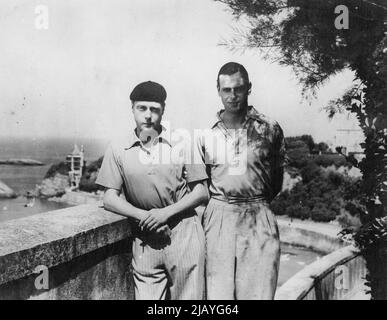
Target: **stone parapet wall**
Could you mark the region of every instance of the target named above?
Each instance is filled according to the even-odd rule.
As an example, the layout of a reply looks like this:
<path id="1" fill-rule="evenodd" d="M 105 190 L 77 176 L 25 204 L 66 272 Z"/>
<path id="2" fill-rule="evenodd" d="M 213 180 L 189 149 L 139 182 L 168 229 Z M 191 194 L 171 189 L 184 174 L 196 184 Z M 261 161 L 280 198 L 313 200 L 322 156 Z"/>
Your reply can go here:
<path id="1" fill-rule="evenodd" d="M 96 204 L 88 204 L 39 214 L 24 218 L 4 222 L 0 224 L 0 299 L 133 299 L 133 288 L 130 264 L 131 258 L 131 233 L 129 220 L 116 214 L 106 211 Z M 303 246 L 318 251 L 329 254 L 305 268 L 289 280 L 277 291 L 276 299 L 345 299 L 356 293 L 357 288 L 362 284 L 362 277 L 365 272 L 365 265 L 355 248 L 346 246 L 336 235 L 336 229 L 330 226 L 289 221 L 278 219 L 281 241 L 292 245 Z M 337 291 L 337 268 L 348 271 L 344 291 Z M 41 288 L 42 280 L 45 274 L 48 274 L 47 288 Z"/>
<path id="2" fill-rule="evenodd" d="M 276 294 L 275 300 L 349 300 L 358 295 L 360 291 L 364 289 L 364 279 L 366 272 L 366 267 L 364 259 L 359 255 L 359 251 L 354 246 L 347 246 L 323 257 L 317 261 L 304 268 L 280 287 Z"/>
<path id="3" fill-rule="evenodd" d="M 127 219 L 106 211 L 94 205 L 81 205 L 74 207 L 44 213 L 20 219 L 8 221 L 0 224 L 0 299 L 133 299 L 130 271 L 131 248 L 130 243 L 130 227 Z M 40 281 L 45 273 L 42 269 L 47 269 L 48 279 L 48 289 L 38 287 L 45 281 Z"/>

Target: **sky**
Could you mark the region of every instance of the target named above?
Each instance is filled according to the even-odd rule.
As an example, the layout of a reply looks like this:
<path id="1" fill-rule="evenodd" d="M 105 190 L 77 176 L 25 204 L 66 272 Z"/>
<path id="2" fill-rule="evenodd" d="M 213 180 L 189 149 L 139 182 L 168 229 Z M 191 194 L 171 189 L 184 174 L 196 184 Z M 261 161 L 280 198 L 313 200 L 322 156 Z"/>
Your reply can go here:
<path id="1" fill-rule="evenodd" d="M 331 121 L 322 109 L 330 100 L 339 96 L 351 85 L 354 76 L 349 72 L 344 72 L 335 77 L 318 92 L 318 98 L 310 103 L 301 99 L 301 89 L 292 70 L 263 60 L 256 50 L 234 53 L 219 44 L 222 40 L 232 37 L 232 28 L 237 23 L 225 5 L 211 0 L 40 0 L 0 0 L 0 137 L 76 137 L 102 139 L 113 139 L 124 134 L 133 127 L 129 95 L 134 86 L 140 82 L 150 80 L 159 82 L 166 88 L 168 95 L 164 119 L 170 122 L 173 128 L 202 128 L 222 106 L 216 91 L 216 78 L 219 68 L 226 62 L 235 61 L 243 64 L 248 70 L 253 87 L 248 101 L 261 112 L 278 121 L 286 136 L 310 134 L 318 141 L 333 141 L 337 128 L 356 128 L 355 121 L 343 115 Z M 35 11 L 38 5 L 44 5 L 48 13 L 48 29 L 40 29 L 36 27 L 43 14 Z"/>

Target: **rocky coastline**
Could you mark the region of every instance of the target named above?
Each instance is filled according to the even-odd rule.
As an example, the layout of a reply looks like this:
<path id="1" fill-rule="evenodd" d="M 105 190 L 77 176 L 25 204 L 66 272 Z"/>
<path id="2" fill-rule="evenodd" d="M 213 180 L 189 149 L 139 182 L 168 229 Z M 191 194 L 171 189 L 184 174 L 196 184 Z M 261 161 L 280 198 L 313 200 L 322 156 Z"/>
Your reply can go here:
<path id="1" fill-rule="evenodd" d="M 100 158 L 84 167 L 83 174 L 80 183 L 79 190 L 75 192 L 72 190 L 68 173 L 69 169 L 67 164 L 64 162 L 57 163 L 51 166 L 47 172 L 42 182 L 35 189 L 30 192 L 33 196 L 59 202 L 64 202 L 72 204 L 75 202 L 85 203 L 87 197 L 92 200 L 101 199 L 101 195 L 102 187 L 95 184 L 99 169 L 102 162 L 102 158 Z M 74 193 L 78 193 L 77 197 Z"/>

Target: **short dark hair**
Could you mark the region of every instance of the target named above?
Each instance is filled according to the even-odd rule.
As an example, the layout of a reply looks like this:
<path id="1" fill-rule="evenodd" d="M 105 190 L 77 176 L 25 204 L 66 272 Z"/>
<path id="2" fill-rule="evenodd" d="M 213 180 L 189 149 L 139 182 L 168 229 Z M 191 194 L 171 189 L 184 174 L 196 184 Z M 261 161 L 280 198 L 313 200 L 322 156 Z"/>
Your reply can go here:
<path id="1" fill-rule="evenodd" d="M 221 67 L 218 73 L 217 80 L 217 85 L 219 88 L 219 79 L 220 75 L 232 75 L 238 72 L 240 72 L 242 76 L 246 81 L 248 84 L 249 82 L 249 78 L 248 73 L 244 66 L 238 63 L 234 62 L 228 62 Z"/>

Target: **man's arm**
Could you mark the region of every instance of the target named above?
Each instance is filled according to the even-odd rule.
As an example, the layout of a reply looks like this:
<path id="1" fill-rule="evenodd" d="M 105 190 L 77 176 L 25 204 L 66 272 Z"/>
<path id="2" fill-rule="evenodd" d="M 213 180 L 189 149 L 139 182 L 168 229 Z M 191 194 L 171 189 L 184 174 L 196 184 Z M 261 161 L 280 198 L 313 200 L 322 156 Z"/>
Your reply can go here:
<path id="1" fill-rule="evenodd" d="M 273 200 L 282 189 L 284 173 L 285 157 L 285 141 L 283 133 L 282 128 L 276 123 L 274 127 L 274 136 L 272 157 L 271 166 L 272 193 L 272 199 L 269 201 Z"/>
<path id="2" fill-rule="evenodd" d="M 189 184 L 191 192 L 187 193 L 182 199 L 175 203 L 167 207 L 159 209 L 153 209 L 149 211 L 149 216 L 142 220 L 139 225 L 151 231 L 156 230 L 161 226 L 165 224 L 173 217 L 177 216 L 185 211 L 196 208 L 197 206 L 206 204 L 209 199 L 209 194 L 206 180 L 196 181 Z"/>
<path id="3" fill-rule="evenodd" d="M 104 195 L 103 202 L 105 209 L 124 216 L 135 219 L 136 221 L 140 221 L 146 217 L 147 217 L 148 213 L 146 210 L 139 209 L 121 197 L 120 196 L 120 191 L 112 188 L 107 188 Z"/>
<path id="4" fill-rule="evenodd" d="M 187 210 L 193 209 L 201 205 L 206 205 L 209 200 L 209 193 L 206 179 L 203 181 L 196 181 L 189 184 L 190 192 L 184 196 L 181 200 L 173 204 L 168 207 L 171 211 L 171 217 L 183 212 Z"/>
<path id="5" fill-rule="evenodd" d="M 281 192 L 283 184 L 284 170 L 285 169 L 281 166 L 276 166 L 278 167 L 273 168 L 273 193 L 272 197 L 273 199 Z"/>

